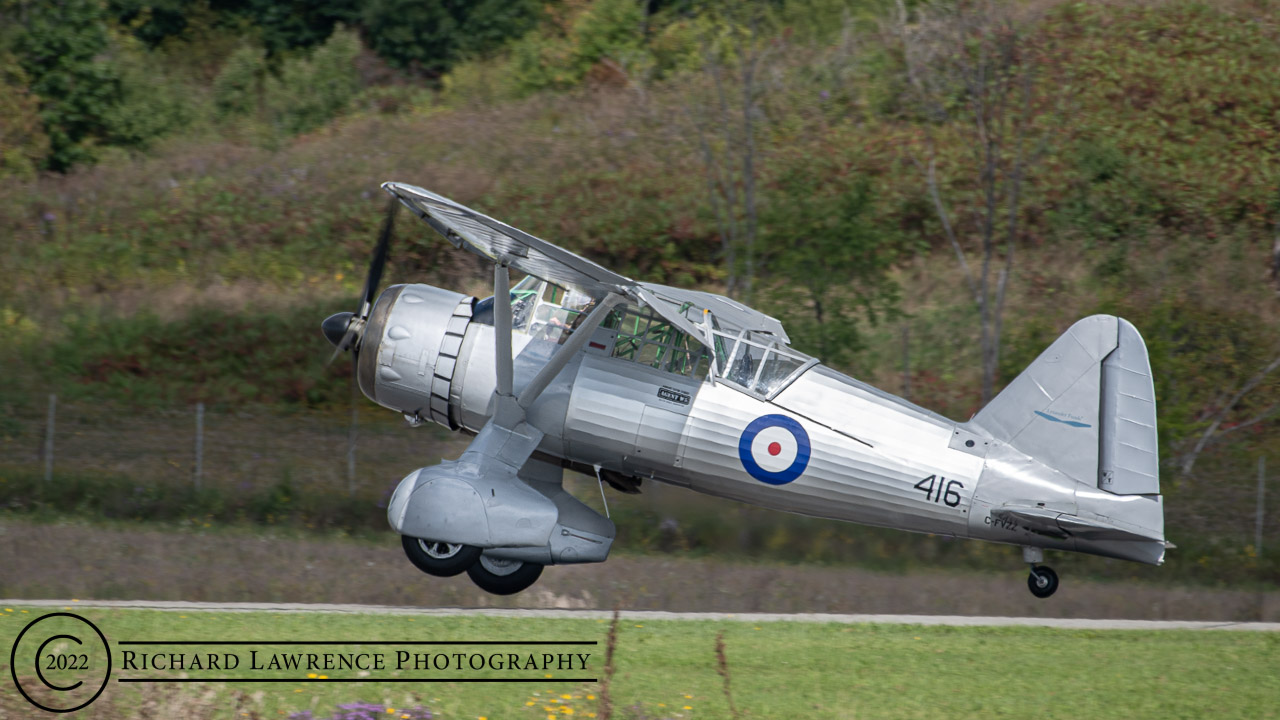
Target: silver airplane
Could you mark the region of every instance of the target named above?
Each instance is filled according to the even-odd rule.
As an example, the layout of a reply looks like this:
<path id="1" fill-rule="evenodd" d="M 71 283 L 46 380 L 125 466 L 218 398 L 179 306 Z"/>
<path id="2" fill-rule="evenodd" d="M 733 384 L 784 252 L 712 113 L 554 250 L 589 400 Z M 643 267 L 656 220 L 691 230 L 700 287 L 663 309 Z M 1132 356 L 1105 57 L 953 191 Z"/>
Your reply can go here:
<path id="1" fill-rule="evenodd" d="M 493 594 L 519 593 L 537 580 L 546 565 L 604 562 L 615 538 L 615 524 L 563 490 L 562 473 L 568 467 L 624 492 L 637 492 L 643 478 L 800 515 L 1022 546 L 1030 592 L 1045 599 L 1059 587 L 1056 572 L 1042 564 L 1046 547 L 1161 565 L 1165 552 L 1153 382 L 1144 341 L 1130 322 L 1101 314 L 1078 321 L 969 422 L 955 422 L 833 370 L 792 348 L 780 322 L 723 296 L 634 281 L 430 191 L 399 183 L 385 183 L 393 201 L 370 267 L 360 310 L 326 318 L 322 331 L 338 350 L 353 352 L 358 386 L 370 400 L 404 415 L 412 426 L 431 421 L 475 436 L 459 458 L 416 470 L 402 480 L 389 500 L 388 518 L 412 563 L 431 576 L 467 574 L 479 587 Z M 393 285 L 374 298 L 386 259 L 394 212 L 401 203 L 452 244 L 494 262 L 494 295 L 483 300 L 423 284 Z M 512 288 L 509 268 L 526 275 Z"/>

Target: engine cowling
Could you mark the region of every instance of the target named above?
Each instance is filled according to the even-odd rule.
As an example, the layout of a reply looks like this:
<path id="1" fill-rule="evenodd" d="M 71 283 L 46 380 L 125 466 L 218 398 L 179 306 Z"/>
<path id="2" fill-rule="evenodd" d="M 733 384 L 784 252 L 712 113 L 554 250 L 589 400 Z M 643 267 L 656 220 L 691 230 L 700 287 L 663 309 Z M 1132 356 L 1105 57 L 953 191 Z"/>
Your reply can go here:
<path id="1" fill-rule="evenodd" d="M 389 287 L 379 297 L 374 305 L 358 351 L 358 381 L 361 391 L 376 403 L 414 418 L 433 421 L 454 429 L 459 427 L 456 396 L 458 391 L 453 385 L 462 343 L 471 320 L 475 298 L 424 284 L 403 284 Z"/>

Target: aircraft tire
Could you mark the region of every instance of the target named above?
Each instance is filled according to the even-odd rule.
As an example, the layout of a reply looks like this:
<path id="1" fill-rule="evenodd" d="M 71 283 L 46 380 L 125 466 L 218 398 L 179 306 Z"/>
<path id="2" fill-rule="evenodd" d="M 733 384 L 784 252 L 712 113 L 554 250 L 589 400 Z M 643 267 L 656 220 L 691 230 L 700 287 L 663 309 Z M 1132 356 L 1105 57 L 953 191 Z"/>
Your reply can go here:
<path id="1" fill-rule="evenodd" d="M 402 545 L 408 558 L 417 568 L 430 575 L 438 577 L 451 577 L 460 574 L 475 564 L 483 551 L 480 547 L 458 544 L 453 544 L 421 539 L 402 535 Z"/>
<path id="2" fill-rule="evenodd" d="M 530 587 L 540 576 L 544 568 L 542 564 L 528 562 L 501 560 L 481 555 L 480 559 L 467 569 L 468 575 L 476 585 L 490 594 L 501 595 L 510 595 L 518 593 Z"/>
<path id="3" fill-rule="evenodd" d="M 1049 597 L 1055 593 L 1059 585 L 1059 579 L 1055 571 L 1046 566 L 1032 567 L 1028 579 L 1028 588 L 1035 597 L 1043 599 Z"/>

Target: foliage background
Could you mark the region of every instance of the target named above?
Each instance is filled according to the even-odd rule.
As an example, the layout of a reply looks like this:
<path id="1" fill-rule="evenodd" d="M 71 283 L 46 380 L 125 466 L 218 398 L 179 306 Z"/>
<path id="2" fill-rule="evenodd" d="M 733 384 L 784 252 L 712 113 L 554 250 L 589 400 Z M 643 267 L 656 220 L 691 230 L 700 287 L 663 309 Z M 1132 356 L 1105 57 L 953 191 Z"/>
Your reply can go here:
<path id="1" fill-rule="evenodd" d="M 93 402 L 123 415 L 204 402 L 213 408 L 340 415 L 348 410 L 347 367 L 327 367 L 318 319 L 352 302 L 380 219 L 379 181 L 397 178 L 430 187 L 637 278 L 721 290 L 744 272 L 756 278 L 745 300 L 784 319 L 799 347 L 846 371 L 962 421 L 980 407 L 976 313 L 927 191 L 922 161 L 935 160 L 938 184 L 961 228 L 980 216 L 980 195 L 963 119 L 924 116 L 911 104 L 896 5 L 876 0 L 780 0 L 758 4 L 619 0 L 467 3 L 336 0 L 314 4 L 203 0 L 67 0 L 57 3 L 0 0 L 0 257 L 8 272 L 0 287 L 3 435 L 36 447 L 45 393 Z M 1280 563 L 1253 547 L 1254 467 L 1280 449 L 1280 372 L 1266 375 L 1232 407 L 1229 399 L 1280 353 L 1274 250 L 1280 213 L 1280 12 L 1267 0 L 1116 2 L 1018 4 L 1026 57 L 1050 58 L 1035 77 L 1043 152 L 1023 186 L 998 379 L 1004 385 L 1075 319 L 1094 312 L 1121 313 L 1144 332 L 1155 371 L 1173 576 L 1207 581 L 1280 580 Z M 690 123 L 704 117 L 719 129 L 746 112 L 753 122 L 759 229 L 750 253 L 728 264 L 708 192 L 706 156 L 740 160 L 741 138 L 697 135 Z M 484 293 L 484 271 L 423 232 L 405 229 L 397 239 L 391 276 Z M 826 558 L 827 532 L 861 543 L 860 531 L 777 518 L 778 551 Z M 693 544 L 720 547 L 739 541 L 709 518 L 690 522 Z M 936 538 L 911 538 L 899 552 L 948 560 Z M 1211 426 L 1220 429 L 1188 473 L 1180 461 Z M 739 70 L 754 57 L 760 70 L 745 94 Z M 643 521 L 655 525 L 681 510 L 667 507 Z M 1275 538 L 1280 516 L 1267 510 L 1268 538 Z M 963 230 L 958 241 L 972 254 L 977 237 Z M 739 542 L 748 553 L 774 540 Z"/>

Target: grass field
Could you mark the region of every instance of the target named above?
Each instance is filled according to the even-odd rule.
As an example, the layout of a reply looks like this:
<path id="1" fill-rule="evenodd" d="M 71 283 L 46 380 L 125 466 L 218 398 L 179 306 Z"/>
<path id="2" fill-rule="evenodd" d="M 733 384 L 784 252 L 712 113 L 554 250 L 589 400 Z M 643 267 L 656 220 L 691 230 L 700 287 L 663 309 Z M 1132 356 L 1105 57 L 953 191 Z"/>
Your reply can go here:
<path id="1" fill-rule="evenodd" d="M 716 635 L 723 632 L 734 706 L 747 718 L 932 718 L 946 717 L 1141 718 L 1280 718 L 1280 633 L 1193 631 L 1072 631 L 1036 628 L 985 628 L 696 621 L 633 622 L 619 623 L 612 691 L 614 718 L 733 718 L 717 666 Z M 528 652 L 507 647 L 414 648 L 358 646 L 274 647 L 269 641 L 575 640 L 599 642 L 598 646 L 532 649 L 536 652 L 591 652 L 586 671 L 453 672 L 453 677 L 535 676 L 533 683 L 328 683 L 299 671 L 230 671 L 225 677 L 284 678 L 290 682 L 128 685 L 112 682 L 99 700 L 73 717 L 130 718 L 279 718 L 310 709 L 317 718 L 329 718 L 336 705 L 360 702 L 381 705 L 384 717 L 400 718 L 420 704 L 439 719 L 599 717 L 600 683 L 564 681 L 569 677 L 603 678 L 609 623 L 603 620 L 378 615 L 169 612 L 83 609 L 77 611 L 100 627 L 113 646 L 114 677 L 179 677 L 179 673 L 120 669 L 121 640 L 263 641 L 258 653 L 373 651 L 386 655 L 389 668 L 371 677 L 420 677 L 411 669 L 394 671 L 395 652 Z M 24 625 L 48 609 L 0 607 L 0 648 L 9 648 Z M 7 668 L 0 690 L 0 718 L 41 717 L 13 691 Z M 248 647 L 191 646 L 124 649 L 202 652 L 234 650 L 248 660 Z M 333 678 L 357 678 L 358 671 L 330 671 Z"/>

